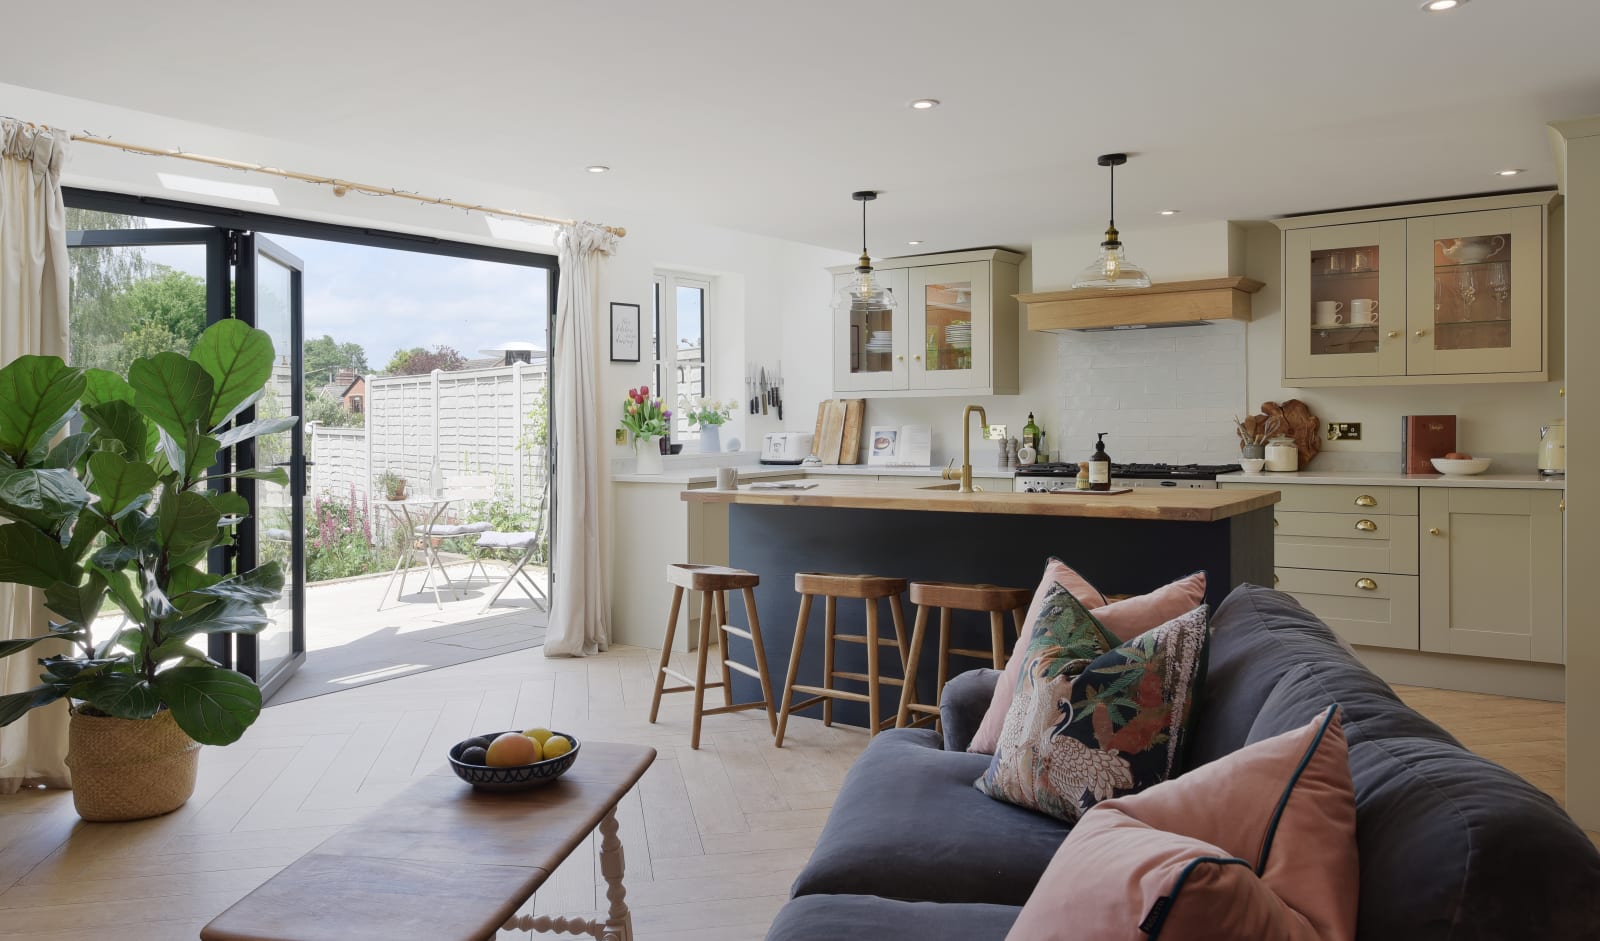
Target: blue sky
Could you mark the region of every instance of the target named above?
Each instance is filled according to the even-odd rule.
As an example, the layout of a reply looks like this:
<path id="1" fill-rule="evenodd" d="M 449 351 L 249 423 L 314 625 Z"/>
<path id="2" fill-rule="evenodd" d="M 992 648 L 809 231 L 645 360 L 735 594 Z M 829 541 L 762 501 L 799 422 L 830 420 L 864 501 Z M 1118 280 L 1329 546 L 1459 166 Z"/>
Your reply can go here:
<path id="1" fill-rule="evenodd" d="M 373 370 L 381 370 L 397 349 L 449 345 L 470 359 L 509 340 L 528 341 L 546 349 L 547 273 L 542 269 L 311 239 L 267 235 L 305 263 L 305 335 L 309 338 L 330 334 L 336 341 L 361 343 Z M 203 250 L 196 247 L 146 248 L 147 260 L 204 276 Z"/>

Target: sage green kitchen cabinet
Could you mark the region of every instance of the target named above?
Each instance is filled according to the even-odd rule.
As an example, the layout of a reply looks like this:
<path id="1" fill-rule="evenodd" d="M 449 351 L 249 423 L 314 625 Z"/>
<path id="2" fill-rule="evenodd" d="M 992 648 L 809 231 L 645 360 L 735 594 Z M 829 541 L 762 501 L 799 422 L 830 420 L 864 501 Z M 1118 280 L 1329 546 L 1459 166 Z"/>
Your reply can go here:
<path id="1" fill-rule="evenodd" d="M 1560 205 L 1554 192 L 1541 191 L 1291 217 L 1275 222 L 1282 231 L 1283 383 L 1288 387 L 1544 381 L 1549 377 L 1549 324 L 1561 293 L 1550 286 L 1547 259 L 1560 251 Z"/>
<path id="2" fill-rule="evenodd" d="M 897 303 L 893 310 L 867 312 L 844 310 L 834 312 L 834 392 L 841 395 L 866 393 L 874 397 L 1016 394 L 1019 390 L 1019 325 L 1017 301 L 1020 255 L 997 249 L 884 259 L 874 262 L 873 278 L 893 291 Z M 854 282 L 854 266 L 830 267 L 836 295 Z"/>
<path id="3" fill-rule="evenodd" d="M 1423 488 L 1420 496 L 1419 541 L 1421 649 L 1432 652 L 1554 663 L 1564 661 L 1563 562 L 1563 494 L 1524 490 Z"/>

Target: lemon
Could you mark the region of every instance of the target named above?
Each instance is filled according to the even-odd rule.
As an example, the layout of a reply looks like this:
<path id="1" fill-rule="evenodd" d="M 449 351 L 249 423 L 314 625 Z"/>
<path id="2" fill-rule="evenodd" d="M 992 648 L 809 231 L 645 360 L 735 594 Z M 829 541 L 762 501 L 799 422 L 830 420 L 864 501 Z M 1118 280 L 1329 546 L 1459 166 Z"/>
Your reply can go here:
<path id="1" fill-rule="evenodd" d="M 544 759 L 556 758 L 567 754 L 573 749 L 573 744 L 570 739 L 562 735 L 552 734 L 544 744 L 542 752 Z"/>
<path id="2" fill-rule="evenodd" d="M 541 727 L 537 727 L 526 730 L 522 734 L 539 742 L 542 747 L 549 738 L 554 734 L 551 730 Z"/>

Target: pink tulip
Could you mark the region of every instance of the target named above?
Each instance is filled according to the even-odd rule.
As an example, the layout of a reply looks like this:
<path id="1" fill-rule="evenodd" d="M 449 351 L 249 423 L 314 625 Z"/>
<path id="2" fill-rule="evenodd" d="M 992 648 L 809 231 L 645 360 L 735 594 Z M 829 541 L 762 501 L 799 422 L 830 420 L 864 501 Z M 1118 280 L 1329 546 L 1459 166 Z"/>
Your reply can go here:
<path id="1" fill-rule="evenodd" d="M 649 390 L 648 386 L 640 386 L 638 390 L 641 396 L 649 396 Z"/>

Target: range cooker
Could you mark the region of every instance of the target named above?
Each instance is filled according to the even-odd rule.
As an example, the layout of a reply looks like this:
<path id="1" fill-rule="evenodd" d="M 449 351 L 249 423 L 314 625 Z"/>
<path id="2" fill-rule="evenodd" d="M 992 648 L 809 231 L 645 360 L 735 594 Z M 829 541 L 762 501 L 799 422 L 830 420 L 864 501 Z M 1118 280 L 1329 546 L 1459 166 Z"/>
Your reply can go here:
<path id="1" fill-rule="evenodd" d="M 1111 469 L 1111 485 L 1116 488 L 1165 487 L 1170 488 L 1215 489 L 1217 475 L 1241 471 L 1239 464 L 1213 465 L 1186 464 L 1181 465 L 1145 463 L 1123 464 L 1113 463 Z M 1015 469 L 1013 491 L 1043 493 L 1075 490 L 1078 464 L 1064 462 L 1032 465 Z"/>

